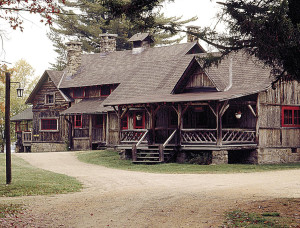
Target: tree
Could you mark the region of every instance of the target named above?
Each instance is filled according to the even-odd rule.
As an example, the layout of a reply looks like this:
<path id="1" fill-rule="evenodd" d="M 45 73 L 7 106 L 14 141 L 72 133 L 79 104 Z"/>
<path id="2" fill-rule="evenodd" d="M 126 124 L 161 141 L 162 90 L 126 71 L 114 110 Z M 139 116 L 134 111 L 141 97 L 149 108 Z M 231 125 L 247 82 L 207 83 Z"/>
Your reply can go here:
<path id="1" fill-rule="evenodd" d="M 28 107 L 25 102 L 37 81 L 37 77 L 34 76 L 34 70 L 31 65 L 30 65 L 24 60 L 22 59 L 17 62 L 12 69 L 8 69 L 4 64 L 0 68 L 0 151 L 4 151 L 4 133 L 5 115 L 4 117 L 5 111 L 5 72 L 11 72 L 11 81 L 16 82 L 20 82 L 24 87 L 24 94 L 22 98 L 17 98 L 16 89 L 18 85 L 14 84 L 11 84 L 11 111 L 10 109 L 11 117 L 23 111 Z M 11 130 L 12 137 L 14 132 L 12 128 Z"/>
<path id="2" fill-rule="evenodd" d="M 282 77 L 300 80 L 300 0 L 226 0 L 222 4 L 222 11 L 219 16 L 228 28 L 228 33 L 224 34 L 218 34 L 214 31 L 210 29 L 204 29 L 198 34 L 199 38 L 203 39 L 218 48 L 222 52 L 224 56 L 231 52 L 243 49 L 250 54 L 256 56 L 266 64 L 274 69 L 273 72 L 279 81 Z"/>
<path id="3" fill-rule="evenodd" d="M 41 19 L 41 22 L 45 22 L 47 24 L 51 24 L 52 22 L 52 15 L 58 13 L 60 13 L 60 4 L 53 0 L 44 0 L 40 1 L 32 0 L 24 0 L 26 1 L 18 0 L 1 0 L 0 3 L 0 19 L 3 19 L 8 22 L 13 29 L 19 28 L 23 31 L 23 25 L 22 27 L 23 20 L 21 14 L 20 16 L 20 12 L 27 12 L 39 14 L 45 18 L 45 21 Z M 62 3 L 64 3 L 64 0 L 62 0 Z"/>
<path id="4" fill-rule="evenodd" d="M 65 43 L 68 36 L 70 40 L 75 37 L 83 43 L 83 50 L 87 52 L 99 52 L 100 39 L 99 34 L 106 33 L 111 33 L 118 34 L 117 45 L 117 50 L 130 49 L 132 45 L 126 41 L 137 32 L 152 32 L 155 36 L 156 44 L 167 44 L 179 42 L 183 37 L 179 37 L 172 40 L 169 39 L 179 33 L 181 27 L 187 23 L 197 19 L 195 16 L 187 20 L 181 20 L 181 17 L 166 17 L 159 11 L 158 4 L 147 7 L 140 7 L 143 5 L 132 6 L 144 1 L 104 1 L 82 0 L 78 0 L 76 3 L 72 2 L 65 2 L 66 6 L 62 13 L 55 16 L 49 37 L 54 43 L 55 50 L 59 55 L 53 67 L 56 69 L 61 70 L 65 67 L 66 61 Z M 121 5 L 124 12 L 120 9 Z M 156 1 L 160 3 L 163 1 Z"/>
<path id="5" fill-rule="evenodd" d="M 290 78 L 300 80 L 300 0 L 224 0 L 218 4 L 222 4 L 222 10 L 219 15 L 219 19 L 227 25 L 227 34 L 221 34 L 210 28 L 201 28 L 198 33 L 192 33 L 204 41 L 220 50 L 223 54 L 220 58 L 207 60 L 208 64 L 212 62 L 219 61 L 230 52 L 244 49 L 250 54 L 255 56 L 274 69 L 274 73 L 278 79 L 288 76 Z M 109 9 L 109 13 L 117 17 L 123 14 L 128 15 L 133 20 L 140 17 L 139 15 L 145 15 L 141 12 L 152 10 L 160 4 L 160 0 L 136 0 L 126 1 L 126 5 L 121 1 L 117 1 L 103 0 L 104 4 Z M 176 28 L 165 28 L 171 31 Z"/>

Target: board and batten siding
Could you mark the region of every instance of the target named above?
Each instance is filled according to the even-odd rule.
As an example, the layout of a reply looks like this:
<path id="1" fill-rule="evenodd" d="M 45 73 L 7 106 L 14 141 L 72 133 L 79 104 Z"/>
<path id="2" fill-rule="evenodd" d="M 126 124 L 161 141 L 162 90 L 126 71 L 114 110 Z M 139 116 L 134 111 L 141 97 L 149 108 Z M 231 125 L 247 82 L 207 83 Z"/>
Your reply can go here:
<path id="1" fill-rule="evenodd" d="M 259 93 L 259 109 L 258 107 L 259 113 L 259 146 L 263 148 L 300 148 L 300 128 L 289 128 L 281 126 L 282 112 L 281 110 L 282 106 L 300 106 L 300 83 L 295 81 L 280 81 L 275 84 L 276 89 L 271 88 L 264 92 Z"/>

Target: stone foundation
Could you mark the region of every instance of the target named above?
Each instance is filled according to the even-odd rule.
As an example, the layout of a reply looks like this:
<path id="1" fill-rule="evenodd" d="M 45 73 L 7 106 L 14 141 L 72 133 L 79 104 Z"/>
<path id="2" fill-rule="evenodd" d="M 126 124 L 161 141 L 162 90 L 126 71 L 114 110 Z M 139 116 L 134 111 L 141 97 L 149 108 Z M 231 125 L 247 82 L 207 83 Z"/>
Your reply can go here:
<path id="1" fill-rule="evenodd" d="M 31 152 L 57 152 L 66 151 L 66 147 L 65 143 L 48 143 L 42 142 L 44 143 L 32 143 L 31 146 Z"/>
<path id="2" fill-rule="evenodd" d="M 210 164 L 216 164 L 214 165 L 223 164 L 228 164 L 228 151 L 222 150 L 220 151 L 212 151 L 212 163 Z"/>
<path id="3" fill-rule="evenodd" d="M 258 164 L 268 164 L 289 163 L 300 162 L 300 148 L 293 148 L 295 149 L 289 148 L 284 148 L 286 149 L 278 148 L 260 148 L 256 151 L 258 151 Z"/>

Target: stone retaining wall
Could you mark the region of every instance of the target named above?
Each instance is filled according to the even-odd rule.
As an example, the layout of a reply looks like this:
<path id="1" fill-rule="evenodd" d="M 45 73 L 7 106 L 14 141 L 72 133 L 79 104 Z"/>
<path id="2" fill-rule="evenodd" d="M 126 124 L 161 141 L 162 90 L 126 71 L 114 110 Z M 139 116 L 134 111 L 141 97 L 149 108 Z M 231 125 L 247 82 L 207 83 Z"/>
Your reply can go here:
<path id="1" fill-rule="evenodd" d="M 66 151 L 66 144 L 64 143 L 48 143 L 42 142 L 44 143 L 32 143 L 31 148 L 31 152 L 57 152 Z"/>

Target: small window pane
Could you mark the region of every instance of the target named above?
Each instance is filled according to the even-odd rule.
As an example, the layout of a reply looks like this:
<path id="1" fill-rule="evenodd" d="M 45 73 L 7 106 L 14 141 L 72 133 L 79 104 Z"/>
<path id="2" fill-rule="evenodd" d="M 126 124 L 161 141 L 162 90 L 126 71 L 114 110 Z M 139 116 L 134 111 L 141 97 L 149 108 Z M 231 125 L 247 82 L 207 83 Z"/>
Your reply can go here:
<path id="1" fill-rule="evenodd" d="M 293 120 L 292 117 L 292 112 L 294 111 L 290 110 L 284 110 L 284 124 L 287 125 L 291 125 Z"/>
<path id="2" fill-rule="evenodd" d="M 296 125 L 300 125 L 300 110 L 294 110 L 294 124 Z"/>
<path id="3" fill-rule="evenodd" d="M 74 91 L 74 98 L 79 98 L 84 97 L 84 89 L 82 88 L 76 88 Z"/>

